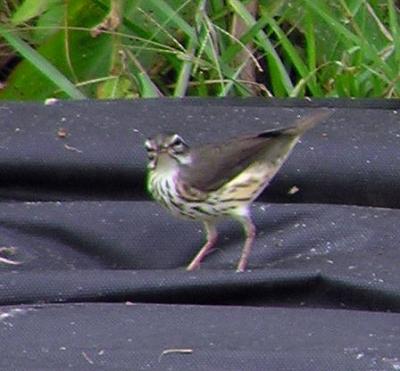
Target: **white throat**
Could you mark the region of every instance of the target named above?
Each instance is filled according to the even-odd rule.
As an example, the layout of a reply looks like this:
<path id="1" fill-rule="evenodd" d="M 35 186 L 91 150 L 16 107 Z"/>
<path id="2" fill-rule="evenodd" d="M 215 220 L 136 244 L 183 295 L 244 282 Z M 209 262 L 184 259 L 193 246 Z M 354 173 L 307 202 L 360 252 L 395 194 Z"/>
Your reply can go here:
<path id="1" fill-rule="evenodd" d="M 176 161 L 166 154 L 162 154 L 158 157 L 155 171 L 157 172 L 159 176 L 166 177 L 171 177 L 175 175 L 179 170 L 179 167 Z"/>

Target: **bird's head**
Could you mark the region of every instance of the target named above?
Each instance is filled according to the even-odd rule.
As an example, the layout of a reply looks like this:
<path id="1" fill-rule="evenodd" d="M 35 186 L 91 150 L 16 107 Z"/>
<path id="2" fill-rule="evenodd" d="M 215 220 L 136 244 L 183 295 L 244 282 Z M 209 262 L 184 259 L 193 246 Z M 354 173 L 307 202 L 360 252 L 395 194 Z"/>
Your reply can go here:
<path id="1" fill-rule="evenodd" d="M 149 160 L 148 168 L 151 170 L 171 170 L 176 169 L 177 166 L 182 165 L 186 165 L 191 162 L 189 146 L 185 142 L 178 134 L 159 134 L 146 140 L 145 145 Z"/>

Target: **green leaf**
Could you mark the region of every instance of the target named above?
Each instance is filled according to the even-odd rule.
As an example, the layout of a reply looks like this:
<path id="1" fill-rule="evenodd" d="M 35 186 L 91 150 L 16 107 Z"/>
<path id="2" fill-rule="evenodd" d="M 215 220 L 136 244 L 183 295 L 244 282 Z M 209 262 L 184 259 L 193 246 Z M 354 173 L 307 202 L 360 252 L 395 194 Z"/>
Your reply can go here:
<path id="1" fill-rule="evenodd" d="M 127 55 L 132 63 L 135 67 L 133 73 L 137 80 L 139 85 L 139 90 L 140 96 L 146 98 L 160 97 L 163 95 L 160 91 L 150 78 L 146 71 L 135 56 L 129 50 L 125 50 L 126 55 Z"/>
<path id="2" fill-rule="evenodd" d="M 259 31 L 256 36 L 256 40 L 259 46 L 264 51 L 270 67 L 273 89 L 274 87 L 274 93 L 278 96 L 282 96 L 289 95 L 293 89 L 293 85 L 282 61 L 280 57 L 274 48 L 268 37 L 264 31 Z M 242 3 L 238 0 L 229 0 L 229 3 L 238 16 L 241 17 L 247 26 L 251 27 L 257 24 L 257 22 Z"/>
<path id="3" fill-rule="evenodd" d="M 102 34 L 95 38 L 90 35 L 90 29 L 101 21 L 107 13 L 90 0 L 69 0 L 64 7 L 63 19 L 67 27 L 63 29 L 58 29 L 56 33 L 46 39 L 36 47 L 36 51 L 67 78 L 78 86 L 80 91 L 86 96 L 96 98 L 98 84 L 106 80 L 110 72 L 112 51 L 115 40 L 110 34 Z M 24 59 L 14 68 L 7 80 L 6 87 L 0 91 L 0 99 L 23 100 L 43 100 L 49 97 L 53 97 L 65 99 L 71 97 L 50 80 L 44 77 L 41 71 L 36 68 L 28 59 Z"/>
<path id="4" fill-rule="evenodd" d="M 35 44 L 39 44 L 44 42 L 47 39 L 59 31 L 59 27 L 63 24 L 64 20 L 65 9 L 66 9 L 64 2 L 62 0 L 58 0 L 53 2 L 44 13 L 39 16 L 36 23 L 36 27 L 34 27 L 31 34 L 32 40 Z"/>
<path id="5" fill-rule="evenodd" d="M 1 27 L 0 28 L 0 35 L 18 52 L 44 75 L 63 91 L 70 97 L 74 99 L 85 99 L 86 97 L 53 65 L 16 34 Z"/>
<path id="6" fill-rule="evenodd" d="M 140 95 L 141 97 L 146 98 L 157 98 L 162 96 L 161 92 L 158 89 L 145 72 L 138 72 L 136 76 L 139 81 L 141 90 Z"/>
<path id="7" fill-rule="evenodd" d="M 193 48 L 194 42 L 191 38 L 188 46 L 189 58 L 183 61 L 181 67 L 179 71 L 178 77 L 174 92 L 174 97 L 181 97 L 185 96 L 188 86 L 190 79 L 192 67 L 192 62 L 194 47 Z"/>
<path id="8" fill-rule="evenodd" d="M 102 83 L 98 86 L 97 93 L 97 97 L 101 99 L 112 99 L 131 98 L 133 97 L 132 90 L 132 85 L 131 81 L 127 78 L 123 76 L 113 76 L 113 77 Z"/>
<path id="9" fill-rule="evenodd" d="M 395 54 L 395 58 L 397 66 L 400 62 L 400 29 L 398 16 L 396 8 L 393 0 L 388 0 L 389 17 L 390 27 L 394 44 Z"/>
<path id="10" fill-rule="evenodd" d="M 310 90 L 313 96 L 321 96 L 322 93 L 318 86 L 310 80 L 308 80 L 311 75 L 311 73 L 306 65 L 301 58 L 296 48 L 290 41 L 282 30 L 273 18 L 269 17 L 266 13 L 262 15 L 267 19 L 269 24 L 271 28 L 277 36 L 281 43 L 285 51 L 288 55 L 293 65 L 300 75 L 302 79 L 305 79 Z"/>
<path id="11" fill-rule="evenodd" d="M 195 38 L 196 36 L 194 29 L 186 21 L 183 17 L 164 0 L 147 0 L 148 3 L 152 5 L 156 9 L 157 9 L 160 14 L 161 15 L 166 18 L 168 22 L 175 25 L 186 34 L 192 38 Z"/>
<path id="12" fill-rule="evenodd" d="M 33 18 L 34 18 L 40 15 L 50 7 L 54 3 L 60 2 L 60 0 L 24 0 L 20 6 L 17 9 L 11 18 L 11 23 L 14 25 L 18 25 L 26 22 Z"/>

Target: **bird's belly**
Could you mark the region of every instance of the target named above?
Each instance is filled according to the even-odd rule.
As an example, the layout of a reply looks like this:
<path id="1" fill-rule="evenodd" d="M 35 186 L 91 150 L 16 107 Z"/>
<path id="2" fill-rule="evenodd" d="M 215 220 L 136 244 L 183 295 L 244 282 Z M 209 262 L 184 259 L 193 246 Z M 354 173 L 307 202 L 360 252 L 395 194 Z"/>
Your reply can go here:
<path id="1" fill-rule="evenodd" d="M 261 193 L 268 184 L 270 180 L 276 172 L 274 168 L 264 163 L 255 163 L 227 183 L 216 192 L 215 198 L 219 199 L 221 203 L 228 204 L 249 204 Z"/>
<path id="2" fill-rule="evenodd" d="M 201 220 L 215 217 L 217 214 L 213 208 L 201 201 L 190 200 L 184 199 L 176 187 L 176 182 L 173 177 L 152 176 L 149 180 L 149 189 L 153 196 L 159 203 L 170 211 L 173 215 L 190 219 Z"/>
<path id="3" fill-rule="evenodd" d="M 228 216 L 241 215 L 247 213 L 249 204 L 257 197 L 266 186 L 274 174 L 275 169 L 271 168 L 264 164 L 256 163 L 234 178 L 217 190 L 209 192 L 203 192 L 184 186 L 178 182 L 176 178 L 177 174 L 160 174 L 151 174 L 149 180 L 149 190 L 157 201 L 176 216 L 194 220 L 210 220 Z"/>
<path id="4" fill-rule="evenodd" d="M 215 191 L 211 193 L 205 198 L 197 201 L 195 196 L 188 198 L 186 194 L 182 195 L 182 189 L 176 189 L 176 183 L 172 178 L 158 177 L 154 177 L 150 180 L 149 187 L 151 192 L 156 200 L 173 214 L 178 217 L 182 217 L 195 220 L 206 220 L 215 219 L 223 216 L 232 214 L 233 209 L 239 207 L 238 202 L 220 202 Z"/>

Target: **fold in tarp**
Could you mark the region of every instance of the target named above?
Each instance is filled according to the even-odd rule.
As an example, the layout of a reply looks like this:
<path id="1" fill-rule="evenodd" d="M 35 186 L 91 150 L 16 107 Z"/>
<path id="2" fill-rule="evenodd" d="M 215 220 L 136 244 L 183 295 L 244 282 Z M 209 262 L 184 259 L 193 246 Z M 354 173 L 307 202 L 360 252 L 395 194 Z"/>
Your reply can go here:
<path id="1" fill-rule="evenodd" d="M 0 317 L 0 369 L 71 369 L 272 370 L 395 370 L 400 368 L 400 196 L 400 118 L 395 100 L 323 100 L 317 101 L 241 99 L 214 100 L 192 99 L 157 99 L 149 100 L 98 102 L 59 102 L 52 105 L 0 102 L 0 259 Z M 190 144 L 219 142 L 235 136 L 287 125 L 320 107 L 328 107 L 334 115 L 305 135 L 276 177 L 251 208 L 258 233 L 246 273 L 240 274 L 234 272 L 244 240 L 240 226 L 232 221 L 221 222 L 218 246 L 205 259 L 199 271 L 188 273 L 184 269 L 204 241 L 201 224 L 175 218 L 150 199 L 145 187 L 146 153 L 143 143 L 147 137 L 161 131 L 178 132 Z"/>

